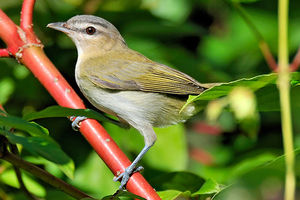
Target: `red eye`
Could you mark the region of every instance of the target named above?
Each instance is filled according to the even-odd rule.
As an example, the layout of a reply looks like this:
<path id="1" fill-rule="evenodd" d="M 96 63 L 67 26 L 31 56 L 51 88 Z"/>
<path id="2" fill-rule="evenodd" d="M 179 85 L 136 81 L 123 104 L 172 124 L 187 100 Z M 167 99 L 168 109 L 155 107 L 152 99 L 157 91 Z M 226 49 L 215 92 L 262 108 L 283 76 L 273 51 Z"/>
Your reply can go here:
<path id="1" fill-rule="evenodd" d="M 93 35 L 96 31 L 96 29 L 95 28 L 91 26 L 92 27 L 87 27 L 86 29 L 86 33 L 90 35 Z"/>

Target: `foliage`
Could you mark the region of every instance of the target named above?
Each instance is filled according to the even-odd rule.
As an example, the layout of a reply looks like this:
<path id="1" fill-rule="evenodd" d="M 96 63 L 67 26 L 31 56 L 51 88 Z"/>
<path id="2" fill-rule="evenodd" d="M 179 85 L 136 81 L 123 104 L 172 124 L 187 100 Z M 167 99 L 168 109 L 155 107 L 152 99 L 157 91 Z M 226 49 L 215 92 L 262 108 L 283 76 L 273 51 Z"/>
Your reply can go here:
<path id="1" fill-rule="evenodd" d="M 124 37 L 129 47 L 138 51 L 152 59 L 178 69 L 192 76 L 200 82 L 222 82 L 196 97 L 191 96 L 187 103 L 194 103 L 203 108 L 199 113 L 185 124 L 155 129 L 158 136 L 158 141 L 142 161 L 145 177 L 158 192 L 162 199 L 203 199 L 210 197 L 214 199 L 231 200 L 239 199 L 242 195 L 244 200 L 265 199 L 281 199 L 284 182 L 284 165 L 281 136 L 279 98 L 276 86 L 277 76 L 270 71 L 258 47 L 258 43 L 247 25 L 228 1 L 155 0 L 87 0 L 37 0 L 34 14 L 34 27 L 37 34 L 44 44 L 46 53 L 79 94 L 74 78 L 74 68 L 77 56 L 73 42 L 63 34 L 47 29 L 46 25 L 51 22 L 64 21 L 74 15 L 83 13 L 98 15 L 112 22 Z M 66 116 L 83 115 L 98 119 L 130 158 L 134 158 L 143 146 L 143 139 L 135 129 L 124 129 L 110 122 L 116 123 L 104 115 L 90 110 L 76 110 L 58 107 L 50 96 L 26 68 L 10 58 L 0 58 L 0 102 L 10 115 L 5 116 L 0 113 L 0 134 L 19 147 L 22 158 L 39 166 L 96 198 L 110 198 L 119 186 L 112 181 L 113 176 L 104 164 L 81 135 L 73 131 Z M 241 1 L 233 0 L 240 3 L 268 44 L 273 54 L 277 55 L 277 6 L 266 1 L 245 0 Z M 299 168 L 300 126 L 298 122 L 300 118 L 299 72 L 292 73 L 291 90 L 292 114 L 294 123 L 297 185 L 300 179 Z M 19 185 L 11 165 L 4 161 L 0 161 L 0 198 L 25 199 L 23 192 L 16 189 Z M 23 176 L 25 184 L 33 194 L 46 199 L 71 199 L 67 195 L 41 182 L 26 172 Z M 300 43 L 300 24 L 298 13 L 300 3 L 291 0 L 289 28 L 289 53 L 292 59 Z M 0 6 L 15 22 L 19 17 L 21 0 L 0 1 Z M 120 193 L 118 198 L 128 197 L 129 193 Z M 242 90 L 235 90 L 237 86 L 242 86 Z M 89 103 L 85 101 L 89 108 L 94 109 Z"/>

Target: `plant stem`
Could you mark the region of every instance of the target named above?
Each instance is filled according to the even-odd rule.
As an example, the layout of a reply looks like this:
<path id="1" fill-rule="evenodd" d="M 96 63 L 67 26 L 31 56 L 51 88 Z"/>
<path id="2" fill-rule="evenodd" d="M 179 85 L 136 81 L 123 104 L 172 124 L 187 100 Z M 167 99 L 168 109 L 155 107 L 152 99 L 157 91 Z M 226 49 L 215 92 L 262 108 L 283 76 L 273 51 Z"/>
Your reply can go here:
<path id="1" fill-rule="evenodd" d="M 295 196 L 295 188 L 294 157 L 293 144 L 292 121 L 291 117 L 290 94 L 290 83 L 289 85 L 290 78 L 288 58 L 288 44 L 287 40 L 288 26 L 288 0 L 279 0 L 278 16 L 279 24 L 278 28 L 279 36 L 278 46 L 279 52 L 278 56 L 279 62 L 279 69 L 278 82 L 277 84 L 279 89 L 281 110 L 281 119 L 282 127 L 283 141 L 285 156 L 286 173 L 285 186 L 285 191 L 284 200 L 294 200 Z"/>
<path id="2" fill-rule="evenodd" d="M 33 32 L 33 25 L 32 21 L 33 13 L 33 9 L 35 4 L 35 0 L 24 0 L 22 5 L 22 9 L 20 19 L 20 27 L 24 30 L 28 30 L 32 32 Z"/>
<path id="3" fill-rule="evenodd" d="M 259 41 L 264 40 L 263 36 L 262 35 L 252 21 L 246 12 L 243 8 L 239 3 L 233 2 L 232 4 L 238 13 L 242 18 L 248 26 L 253 33 L 257 39 Z"/>
<path id="4" fill-rule="evenodd" d="M 297 71 L 298 67 L 299 69 L 300 61 L 300 47 L 299 47 L 297 52 L 294 58 L 292 63 L 290 65 L 290 71 L 294 72 L 292 71 Z"/>
<path id="5" fill-rule="evenodd" d="M 250 18 L 247 13 L 239 3 L 232 2 L 233 7 L 235 8 L 237 12 L 245 22 L 254 35 L 258 42 L 259 46 L 260 49 L 267 63 L 271 70 L 276 71 L 277 69 L 277 64 L 272 54 L 268 45 L 265 41 L 263 36 L 255 25 Z"/>
<path id="6" fill-rule="evenodd" d="M 265 60 L 269 66 L 270 69 L 277 72 L 278 68 L 276 61 L 273 56 L 271 52 L 267 43 L 263 40 L 259 41 L 259 47 L 263 55 Z"/>
<path id="7" fill-rule="evenodd" d="M 25 194 L 29 200 L 38 200 L 38 198 L 37 198 L 30 193 L 28 189 L 27 189 L 23 180 L 22 175 L 20 168 L 19 168 L 15 166 L 13 166 L 14 168 L 14 170 L 20 186 L 20 188 Z M 11 144 L 10 142 L 9 145 L 11 151 L 14 155 L 19 156 L 19 152 L 16 144 Z"/>
<path id="8" fill-rule="evenodd" d="M 22 174 L 20 168 L 13 166 L 15 167 L 13 167 L 16 174 L 16 176 L 20 186 L 21 191 L 22 190 L 29 200 L 38 200 L 37 198 L 32 195 L 26 187 L 22 178 Z"/>
<path id="9" fill-rule="evenodd" d="M 89 198 L 93 199 L 90 196 L 80 191 L 74 187 L 57 178 L 49 173 L 34 165 L 28 162 L 21 159 L 17 156 L 13 154 L 6 151 L 7 152 L 4 152 L 1 158 L 1 159 L 5 160 L 9 162 L 16 167 L 21 168 L 25 170 L 49 184 L 56 188 L 57 188 L 74 197 L 76 199 Z"/>

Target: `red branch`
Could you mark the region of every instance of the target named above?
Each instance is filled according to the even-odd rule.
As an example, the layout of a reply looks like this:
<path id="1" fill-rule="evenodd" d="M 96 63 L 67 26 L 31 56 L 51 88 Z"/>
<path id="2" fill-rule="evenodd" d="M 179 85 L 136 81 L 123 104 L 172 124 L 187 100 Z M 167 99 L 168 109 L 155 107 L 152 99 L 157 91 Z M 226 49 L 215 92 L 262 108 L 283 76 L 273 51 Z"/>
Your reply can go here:
<path id="1" fill-rule="evenodd" d="M 277 65 L 276 61 L 273 56 L 266 42 L 262 41 L 259 44 L 259 46 L 266 61 L 268 65 L 271 69 L 273 71 L 277 71 Z"/>
<path id="2" fill-rule="evenodd" d="M 20 20 L 20 27 L 24 30 L 28 30 L 33 31 L 33 25 L 32 20 L 34 4 L 35 4 L 35 0 L 24 0 L 21 13 Z"/>
<path id="3" fill-rule="evenodd" d="M 0 38 L 6 43 L 8 50 L 15 58 L 26 66 L 31 71 L 57 102 L 61 106 L 73 108 L 85 108 L 83 102 L 44 53 L 39 42 L 32 29 L 32 11 L 35 0 L 24 0 L 21 17 L 21 28 L 15 25 L 0 8 Z M 112 171 L 114 175 L 116 175 L 124 171 L 126 167 L 130 165 L 130 161 L 121 150 L 101 125 L 96 120 L 88 119 L 82 122 L 80 130 L 81 132 L 98 154 Z M 131 192 L 148 199 L 155 200 L 160 198 L 140 173 L 135 173 L 130 179 L 126 187 Z"/>
<path id="4" fill-rule="evenodd" d="M 290 71 L 292 71 L 292 72 L 297 70 L 299 68 L 300 62 L 300 46 L 299 48 L 296 55 L 295 56 L 292 63 L 290 65 Z"/>
<path id="5" fill-rule="evenodd" d="M 272 71 L 276 72 L 278 71 L 278 67 L 276 61 L 273 56 L 267 44 L 263 41 L 261 42 L 260 42 L 259 46 L 268 65 Z M 300 64 L 300 46 L 291 64 L 290 65 L 290 70 L 291 72 L 295 71 L 299 68 Z"/>
<path id="6" fill-rule="evenodd" d="M 9 57 L 10 55 L 9 51 L 6 49 L 0 49 L 0 57 Z"/>
<path id="7" fill-rule="evenodd" d="M 14 55 L 18 52 L 19 48 L 20 47 L 24 45 L 24 43 L 20 37 L 20 36 L 18 33 L 18 28 L 10 18 L 0 9 L 0 28 L 1 26 L 0 33 L 0 38 L 6 43 L 8 51 L 12 53 Z"/>
<path id="8" fill-rule="evenodd" d="M 35 43 L 40 44 L 40 41 L 36 36 L 33 30 L 33 24 L 32 20 L 33 14 L 33 9 L 35 4 L 35 0 L 24 0 L 23 2 L 20 19 L 20 26 L 22 30 L 26 33 L 27 42 L 30 43 Z"/>

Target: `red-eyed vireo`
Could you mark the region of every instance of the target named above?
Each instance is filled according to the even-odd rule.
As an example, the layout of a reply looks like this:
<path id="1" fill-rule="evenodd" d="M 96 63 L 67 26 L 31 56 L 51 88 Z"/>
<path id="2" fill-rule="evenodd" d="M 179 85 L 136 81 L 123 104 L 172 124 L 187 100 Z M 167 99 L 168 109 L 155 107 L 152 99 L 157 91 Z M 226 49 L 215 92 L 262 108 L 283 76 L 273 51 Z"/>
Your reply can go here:
<path id="1" fill-rule="evenodd" d="M 206 86 L 201 84 L 189 76 L 181 72 L 159 63 L 152 61 L 141 54 L 129 48 L 116 28 L 109 22 L 99 17 L 88 15 L 77 15 L 65 22 L 49 23 L 48 27 L 64 32 L 73 40 L 76 45 L 78 53 L 78 58 L 75 69 L 75 75 L 76 81 L 80 89 L 87 99 L 97 108 L 105 112 L 118 117 L 123 122 L 127 123 L 136 129 L 144 136 L 145 146 L 130 166 L 120 175 L 115 180 L 121 180 L 121 189 L 125 186 L 130 176 L 136 169 L 137 164 L 143 156 L 156 141 L 156 135 L 152 127 L 162 127 L 182 122 L 197 112 L 194 104 L 189 104 L 184 110 L 180 112 L 189 95 L 195 95 L 199 94 L 205 90 Z"/>

